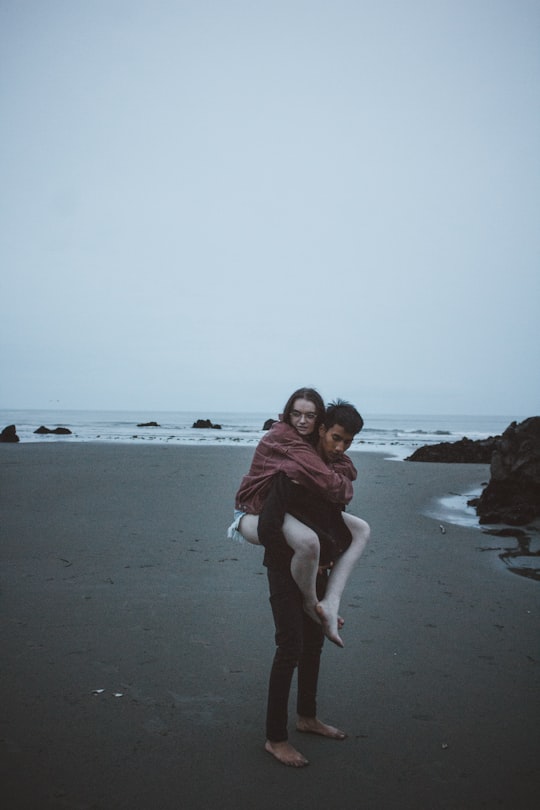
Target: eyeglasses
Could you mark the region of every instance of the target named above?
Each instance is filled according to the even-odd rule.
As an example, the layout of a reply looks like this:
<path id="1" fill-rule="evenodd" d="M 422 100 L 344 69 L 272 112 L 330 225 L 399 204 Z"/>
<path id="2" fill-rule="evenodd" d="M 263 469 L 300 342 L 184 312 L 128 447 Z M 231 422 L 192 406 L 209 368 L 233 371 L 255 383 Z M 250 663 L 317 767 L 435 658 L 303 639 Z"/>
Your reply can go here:
<path id="1" fill-rule="evenodd" d="M 291 410 L 290 414 L 292 418 L 299 419 L 304 416 L 307 421 L 313 421 L 317 418 L 317 414 L 312 412 L 301 412 L 297 410 Z"/>

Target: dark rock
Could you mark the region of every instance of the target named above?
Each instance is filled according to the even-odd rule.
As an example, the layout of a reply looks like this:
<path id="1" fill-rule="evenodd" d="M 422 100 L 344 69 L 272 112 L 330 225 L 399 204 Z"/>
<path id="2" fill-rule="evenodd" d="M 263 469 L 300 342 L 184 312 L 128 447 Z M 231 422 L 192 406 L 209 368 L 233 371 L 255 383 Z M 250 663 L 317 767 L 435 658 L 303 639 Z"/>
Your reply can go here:
<path id="1" fill-rule="evenodd" d="M 41 426 L 33 432 L 36 434 L 45 435 L 49 434 L 58 435 L 71 435 L 72 431 L 64 427 L 58 427 L 54 429 L 50 429 L 44 426 Z"/>
<path id="2" fill-rule="evenodd" d="M 505 523 L 512 526 L 525 525 L 540 515 L 540 415 L 526 419 L 520 423 L 513 422 L 497 441 L 491 461 L 491 479 L 475 505 L 481 524 L 490 523 Z"/>
<path id="3" fill-rule="evenodd" d="M 211 429 L 216 429 L 221 430 L 221 425 L 216 424 L 212 424 L 212 422 L 208 419 L 199 419 L 193 423 L 192 428 Z"/>
<path id="4" fill-rule="evenodd" d="M 456 442 L 444 442 L 432 445 L 427 445 L 419 448 L 410 456 L 404 460 L 408 461 L 455 463 L 474 463 L 489 464 L 499 436 L 475 441 L 466 437 Z"/>
<path id="5" fill-rule="evenodd" d="M 15 443 L 21 441 L 16 433 L 16 425 L 9 425 L 4 428 L 0 434 L 0 442 L 5 443 Z"/>
<path id="6" fill-rule="evenodd" d="M 137 427 L 161 427 L 158 423 L 154 421 L 149 421 L 151 422 L 137 424 Z"/>
<path id="7" fill-rule="evenodd" d="M 270 418 L 265 421 L 265 422 L 263 426 L 263 430 L 266 431 L 270 429 L 275 424 L 277 420 Z"/>

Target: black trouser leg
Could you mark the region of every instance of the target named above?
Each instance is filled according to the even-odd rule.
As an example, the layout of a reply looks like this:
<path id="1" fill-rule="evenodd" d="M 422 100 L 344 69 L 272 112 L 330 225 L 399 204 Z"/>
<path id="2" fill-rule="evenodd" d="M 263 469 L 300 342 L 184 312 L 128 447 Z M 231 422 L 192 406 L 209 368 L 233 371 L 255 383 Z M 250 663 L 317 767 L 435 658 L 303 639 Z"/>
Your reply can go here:
<path id="1" fill-rule="evenodd" d="M 302 597 L 289 571 L 282 572 L 268 569 L 268 578 L 270 589 L 270 599 L 276 631 L 275 638 L 277 646 L 270 675 L 268 695 L 266 730 L 268 739 L 273 742 L 287 741 L 288 706 L 291 683 L 295 668 L 299 667 L 297 708 L 300 715 L 312 717 L 316 715 L 316 695 L 321 652 L 324 638 L 321 627 L 307 616 L 303 609 Z"/>

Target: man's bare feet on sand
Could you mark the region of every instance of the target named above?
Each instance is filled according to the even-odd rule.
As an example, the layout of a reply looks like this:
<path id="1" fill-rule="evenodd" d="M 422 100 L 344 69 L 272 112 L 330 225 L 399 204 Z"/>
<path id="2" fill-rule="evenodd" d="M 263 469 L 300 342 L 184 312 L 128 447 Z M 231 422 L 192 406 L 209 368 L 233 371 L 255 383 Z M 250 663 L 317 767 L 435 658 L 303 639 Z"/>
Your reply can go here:
<path id="1" fill-rule="evenodd" d="M 312 718 L 300 717 L 299 715 L 296 727 L 299 732 L 318 734 L 336 740 L 342 740 L 346 738 L 346 733 L 332 726 L 325 724 L 316 717 Z"/>
<path id="2" fill-rule="evenodd" d="M 338 628 L 340 625 L 340 617 L 329 610 L 327 605 L 323 602 L 319 602 L 316 607 L 316 611 L 323 629 L 325 636 L 339 647 L 344 647 L 344 644 L 338 632 Z M 341 626 L 343 626 L 343 620 L 341 620 Z"/>
<path id="3" fill-rule="evenodd" d="M 280 762 L 285 765 L 298 768 L 309 765 L 309 761 L 287 741 L 277 742 L 272 742 L 267 740 L 265 744 L 265 750 L 276 758 Z"/>

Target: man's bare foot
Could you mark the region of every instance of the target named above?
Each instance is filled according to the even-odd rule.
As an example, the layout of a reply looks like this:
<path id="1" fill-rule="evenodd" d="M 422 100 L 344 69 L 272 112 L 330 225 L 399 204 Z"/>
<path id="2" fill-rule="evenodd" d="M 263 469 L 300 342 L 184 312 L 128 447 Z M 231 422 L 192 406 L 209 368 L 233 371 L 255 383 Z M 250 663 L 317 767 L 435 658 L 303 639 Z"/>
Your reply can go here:
<path id="1" fill-rule="evenodd" d="M 334 727 L 324 723 L 317 718 L 308 718 L 298 716 L 296 729 L 303 733 L 311 733 L 316 734 L 337 740 L 342 740 L 346 738 L 346 733 Z"/>
<path id="2" fill-rule="evenodd" d="M 268 740 L 265 743 L 265 750 L 276 758 L 280 762 L 285 765 L 298 768 L 309 765 L 309 761 L 287 741 L 279 742 L 272 742 Z"/>
<path id="3" fill-rule="evenodd" d="M 344 647 L 344 644 L 338 632 L 339 621 L 339 617 L 328 610 L 327 606 L 321 601 L 316 607 L 316 611 L 323 629 L 325 636 L 339 647 Z"/>

